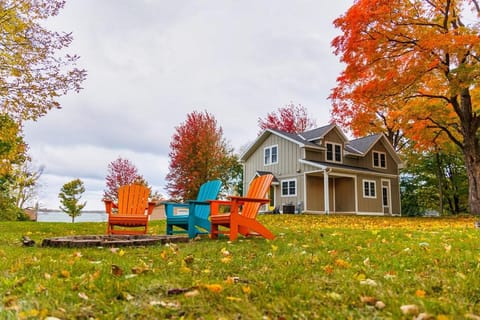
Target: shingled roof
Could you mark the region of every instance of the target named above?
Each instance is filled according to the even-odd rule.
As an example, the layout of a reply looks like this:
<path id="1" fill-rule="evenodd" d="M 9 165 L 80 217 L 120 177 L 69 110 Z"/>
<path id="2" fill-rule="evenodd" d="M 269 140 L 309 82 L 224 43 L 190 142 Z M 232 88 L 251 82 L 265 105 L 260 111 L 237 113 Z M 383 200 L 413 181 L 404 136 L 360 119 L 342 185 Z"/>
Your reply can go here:
<path id="1" fill-rule="evenodd" d="M 362 155 L 368 152 L 369 150 L 382 136 L 381 134 L 376 134 L 368 136 L 349 141 L 346 145 L 345 147 L 346 151 L 351 152 L 349 153 L 355 154 Z"/>
<path id="2" fill-rule="evenodd" d="M 336 126 L 334 124 L 330 124 L 325 126 L 306 131 L 299 134 L 298 135 L 306 140 L 310 141 L 317 140 L 322 138 L 331 130 Z"/>

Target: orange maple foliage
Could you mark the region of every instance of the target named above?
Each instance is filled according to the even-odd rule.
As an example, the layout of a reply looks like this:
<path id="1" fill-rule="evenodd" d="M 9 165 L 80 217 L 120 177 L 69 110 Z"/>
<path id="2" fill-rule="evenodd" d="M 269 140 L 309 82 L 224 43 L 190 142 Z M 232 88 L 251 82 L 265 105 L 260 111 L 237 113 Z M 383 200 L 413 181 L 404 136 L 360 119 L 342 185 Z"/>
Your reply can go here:
<path id="1" fill-rule="evenodd" d="M 480 145 L 477 136 L 480 125 L 478 103 L 480 72 L 480 41 L 479 22 L 480 8 L 477 1 L 471 0 L 450 1 L 446 0 L 426 1 L 414 0 L 358 0 L 345 14 L 333 22 L 343 33 L 332 41 L 335 52 L 345 64 L 345 68 L 337 80 L 337 86 L 333 89 L 330 97 L 333 103 L 332 115 L 338 124 L 351 128 L 354 134 L 359 135 L 376 132 L 385 132 L 395 146 L 394 137 L 406 136 L 420 148 L 430 148 L 433 143 L 440 144 L 450 140 L 463 149 L 470 183 L 470 208 L 472 213 L 480 213 Z"/>

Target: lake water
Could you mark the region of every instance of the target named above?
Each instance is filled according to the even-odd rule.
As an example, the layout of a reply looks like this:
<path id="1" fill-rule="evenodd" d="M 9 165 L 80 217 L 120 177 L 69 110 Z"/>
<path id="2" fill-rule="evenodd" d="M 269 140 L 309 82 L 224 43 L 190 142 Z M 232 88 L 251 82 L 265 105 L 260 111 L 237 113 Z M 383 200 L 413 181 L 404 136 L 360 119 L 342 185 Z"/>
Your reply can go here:
<path id="1" fill-rule="evenodd" d="M 65 213 L 60 211 L 38 211 L 37 216 L 37 222 L 66 222 L 70 223 L 72 218 Z M 75 222 L 107 222 L 107 213 L 100 211 L 96 212 L 92 212 L 82 212 L 81 215 L 75 218 Z"/>

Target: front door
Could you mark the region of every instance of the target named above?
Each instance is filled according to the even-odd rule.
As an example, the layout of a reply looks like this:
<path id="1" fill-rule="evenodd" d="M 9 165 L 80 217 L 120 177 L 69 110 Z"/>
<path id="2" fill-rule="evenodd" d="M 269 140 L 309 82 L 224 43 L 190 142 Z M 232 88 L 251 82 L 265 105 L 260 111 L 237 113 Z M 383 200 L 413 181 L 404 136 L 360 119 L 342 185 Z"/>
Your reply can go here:
<path id="1" fill-rule="evenodd" d="M 385 214 L 391 215 L 391 204 L 390 185 L 390 181 L 388 180 L 382 180 L 382 203 L 384 215 Z"/>

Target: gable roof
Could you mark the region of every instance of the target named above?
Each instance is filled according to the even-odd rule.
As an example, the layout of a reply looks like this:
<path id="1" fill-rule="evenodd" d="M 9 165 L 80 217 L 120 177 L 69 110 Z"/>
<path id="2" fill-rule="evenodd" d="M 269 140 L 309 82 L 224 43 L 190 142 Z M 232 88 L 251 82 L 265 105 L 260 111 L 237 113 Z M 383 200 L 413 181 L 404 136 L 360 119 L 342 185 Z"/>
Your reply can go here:
<path id="1" fill-rule="evenodd" d="M 346 151 L 351 153 L 354 154 L 362 155 L 366 154 L 377 141 L 381 138 L 382 134 L 375 134 L 373 135 L 372 135 L 356 139 L 349 141 L 345 146 Z"/>
<path id="2" fill-rule="evenodd" d="M 298 134 L 289 133 L 276 129 L 266 129 L 263 133 L 258 136 L 256 140 L 252 143 L 240 157 L 240 161 L 245 161 L 269 136 L 273 134 L 281 137 L 287 140 L 296 144 L 300 147 L 308 147 L 320 149 L 322 148 L 318 145 L 305 139 Z"/>
<path id="3" fill-rule="evenodd" d="M 381 134 L 375 134 L 360 138 L 349 141 L 345 146 L 346 152 L 351 155 L 361 156 L 365 156 L 373 147 L 376 144 L 381 140 L 383 140 L 383 144 L 390 154 L 394 160 L 400 167 L 403 163 L 384 134 L 380 133 Z"/>
<path id="4" fill-rule="evenodd" d="M 393 158 L 396 163 L 401 166 L 402 162 L 384 134 L 375 134 L 349 141 L 345 134 L 340 130 L 338 126 L 334 124 L 331 124 L 307 131 L 298 134 L 290 133 L 276 129 L 267 129 L 261 134 L 257 138 L 246 150 L 241 156 L 239 160 L 244 161 L 249 158 L 266 139 L 272 134 L 276 135 L 296 144 L 300 147 L 323 149 L 320 145 L 312 142 L 318 140 L 323 139 L 327 134 L 333 130 L 338 132 L 345 142 L 345 150 L 347 155 L 360 156 L 365 156 L 373 147 L 376 143 L 383 139 L 384 145 Z"/>
<path id="5" fill-rule="evenodd" d="M 321 139 L 335 126 L 334 124 L 331 124 L 300 133 L 299 136 L 309 141 Z"/>

